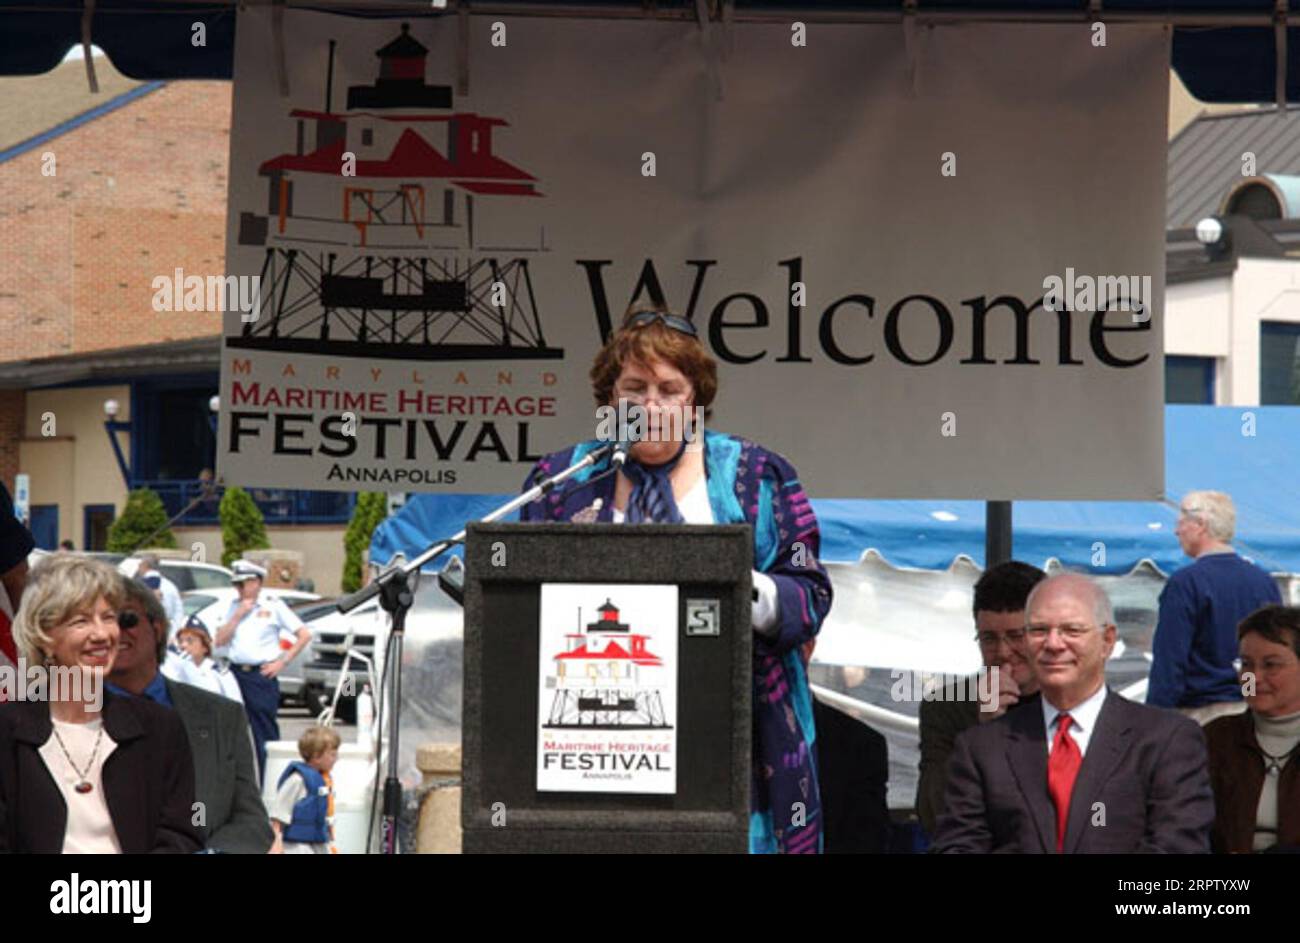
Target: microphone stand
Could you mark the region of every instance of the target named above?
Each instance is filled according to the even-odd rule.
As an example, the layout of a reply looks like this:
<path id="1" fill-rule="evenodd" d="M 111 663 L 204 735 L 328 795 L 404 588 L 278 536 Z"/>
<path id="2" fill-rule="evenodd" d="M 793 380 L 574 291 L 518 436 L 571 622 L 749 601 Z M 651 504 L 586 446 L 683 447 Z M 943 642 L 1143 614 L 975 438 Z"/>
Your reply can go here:
<path id="1" fill-rule="evenodd" d="M 392 615 L 389 647 L 392 651 L 391 661 L 386 661 L 383 674 L 391 694 L 389 701 L 389 731 L 386 779 L 384 783 L 381 825 L 381 854 L 397 854 L 397 822 L 401 808 L 401 785 L 397 775 L 398 755 L 402 649 L 407 614 L 413 602 L 413 586 L 422 567 L 465 540 L 465 529 L 432 545 L 404 566 L 391 569 L 361 589 L 338 600 L 335 608 L 346 614 L 378 595 L 383 609 Z M 480 522 L 493 522 L 542 497 L 583 469 L 593 466 L 616 448 L 617 443 L 607 443 L 597 448 L 569 467 L 541 481 L 483 517 Z M 379 704 L 382 711 L 386 692 L 381 690 Z M 380 751 L 384 747 L 380 737 Z"/>

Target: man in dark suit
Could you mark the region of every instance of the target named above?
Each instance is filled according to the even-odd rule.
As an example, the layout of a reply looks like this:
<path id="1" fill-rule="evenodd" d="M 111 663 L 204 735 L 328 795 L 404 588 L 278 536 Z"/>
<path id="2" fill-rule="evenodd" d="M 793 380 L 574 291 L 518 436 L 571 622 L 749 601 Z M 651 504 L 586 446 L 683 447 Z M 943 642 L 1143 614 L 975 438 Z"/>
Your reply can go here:
<path id="1" fill-rule="evenodd" d="M 184 724 L 194 758 L 195 790 L 200 816 L 196 820 L 208 849 L 225 853 L 267 853 L 274 838 L 259 790 L 250 729 L 242 706 L 235 701 L 164 677 L 158 669 L 165 654 L 168 626 L 164 609 L 152 591 L 136 581 L 127 580 L 126 602 L 118 614 L 121 637 L 119 653 L 110 677 L 110 690 L 115 687 L 128 694 L 142 696 L 175 710 Z"/>
<path id="2" fill-rule="evenodd" d="M 973 602 L 975 636 L 984 668 L 998 668 L 996 691 L 987 682 L 982 688 L 977 677 L 968 679 L 963 686 L 965 692 L 987 689 L 998 702 L 982 705 L 978 700 L 946 688 L 941 699 L 921 702 L 919 710 L 920 756 L 916 801 L 917 814 L 927 835 L 934 837 L 939 816 L 943 811 L 948 765 L 957 736 L 970 727 L 996 719 L 1037 693 L 1037 682 L 1028 659 L 1024 612 L 1029 591 L 1047 575 L 1035 566 L 1017 561 L 1008 561 L 989 568 L 974 585 Z"/>
<path id="3" fill-rule="evenodd" d="M 890 819 L 887 803 L 888 751 L 885 737 L 854 717 L 813 697 L 819 787 L 823 814 L 823 853 L 877 854 L 889 851 Z"/>
<path id="4" fill-rule="evenodd" d="M 1037 706 L 1028 704 L 989 724 L 974 726 L 958 737 L 949 770 L 945 813 L 940 817 L 935 851 L 951 853 L 1062 853 L 1207 852 L 1214 813 L 1204 738 L 1198 725 L 1177 713 L 1128 701 L 1105 688 L 1103 667 L 1115 644 L 1116 631 L 1108 597 L 1095 582 L 1080 574 L 1061 574 L 1036 585 L 1026 605 L 1027 643 L 1041 694 Z"/>

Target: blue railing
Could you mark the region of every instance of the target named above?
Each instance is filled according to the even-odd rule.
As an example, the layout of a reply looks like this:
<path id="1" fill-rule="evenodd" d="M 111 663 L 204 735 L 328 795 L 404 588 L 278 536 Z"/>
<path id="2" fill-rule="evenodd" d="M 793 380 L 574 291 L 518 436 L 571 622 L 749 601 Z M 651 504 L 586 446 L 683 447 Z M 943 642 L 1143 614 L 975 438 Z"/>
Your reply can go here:
<path id="1" fill-rule="evenodd" d="M 245 488 L 260 509 L 268 525 L 343 523 L 349 522 L 355 502 L 355 495 L 351 493 L 259 488 Z M 181 480 L 133 480 L 132 489 L 148 487 L 160 496 L 169 518 L 178 514 L 197 498 L 204 494 L 203 485 L 197 481 Z M 219 522 L 218 508 L 225 488 L 218 486 L 211 495 L 198 503 L 176 523 L 182 525 L 215 524 Z"/>

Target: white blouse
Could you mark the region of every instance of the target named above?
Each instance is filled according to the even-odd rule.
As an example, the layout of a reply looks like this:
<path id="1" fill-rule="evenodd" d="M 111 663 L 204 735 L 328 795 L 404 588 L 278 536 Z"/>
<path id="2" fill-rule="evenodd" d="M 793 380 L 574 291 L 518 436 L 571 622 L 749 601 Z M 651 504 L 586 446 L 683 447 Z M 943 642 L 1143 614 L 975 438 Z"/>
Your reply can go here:
<path id="1" fill-rule="evenodd" d="M 768 575 L 755 570 L 753 574 L 753 585 L 757 593 L 752 609 L 752 626 L 756 631 L 769 636 L 774 635 L 779 629 L 779 602 L 776 584 Z M 692 488 L 676 502 L 686 524 L 710 525 L 715 523 L 707 489 L 707 478 L 702 474 Z M 612 521 L 617 524 L 625 523 L 626 514 L 615 507 L 612 511 Z"/>
<path id="2" fill-rule="evenodd" d="M 78 724 L 52 720 L 53 730 L 49 738 L 38 751 L 63 796 L 67 809 L 67 821 L 62 850 L 66 854 L 121 854 L 122 850 L 112 822 L 103 787 L 102 771 L 106 759 L 116 748 L 116 744 L 105 730 L 96 751 L 96 740 L 103 728 L 102 717 L 89 722 Z M 64 748 L 80 769 L 84 770 L 94 752 L 94 758 L 85 778 L 93 787 L 88 793 L 78 793 L 74 788 L 82 779 L 64 754 Z M 55 735 L 62 740 L 63 750 Z"/>
<path id="3" fill-rule="evenodd" d="M 194 686 L 228 698 L 242 704 L 242 694 L 232 672 L 227 666 L 218 664 L 209 657 L 205 657 L 201 664 L 195 665 L 188 654 L 177 655 L 169 651 L 166 660 L 160 670 L 169 679 Z"/>
<path id="4" fill-rule="evenodd" d="M 708 497 L 706 476 L 701 475 L 691 489 L 676 502 L 685 524 L 710 525 L 716 523 Z M 612 511 L 613 522 L 619 524 L 624 523 L 626 518 L 625 512 L 615 507 Z"/>

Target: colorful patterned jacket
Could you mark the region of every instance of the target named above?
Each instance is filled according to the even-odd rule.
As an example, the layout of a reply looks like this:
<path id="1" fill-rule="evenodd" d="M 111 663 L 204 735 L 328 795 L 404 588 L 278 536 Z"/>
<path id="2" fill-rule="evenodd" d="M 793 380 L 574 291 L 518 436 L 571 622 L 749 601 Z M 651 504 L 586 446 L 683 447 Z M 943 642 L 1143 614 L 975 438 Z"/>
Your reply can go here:
<path id="1" fill-rule="evenodd" d="M 833 601 L 830 581 L 818 558 L 819 532 L 815 515 L 793 467 L 783 458 L 746 439 L 708 430 L 705 434 L 706 488 L 715 522 L 753 524 L 755 568 L 771 577 L 778 588 L 779 630 L 769 638 L 753 634 L 753 774 L 751 784 L 750 852 L 758 853 L 819 853 L 822 822 L 814 748 L 815 738 L 811 696 L 800 648 L 816 635 Z M 611 474 L 588 486 L 587 482 L 609 469 L 609 459 L 604 459 L 520 511 L 523 521 L 568 521 L 576 518 L 611 523 L 616 478 Z M 595 439 L 547 456 L 535 466 L 524 487 L 530 487 L 538 478 L 560 472 L 602 444 Z M 589 510 L 600 497 L 600 510 L 592 517 Z"/>

